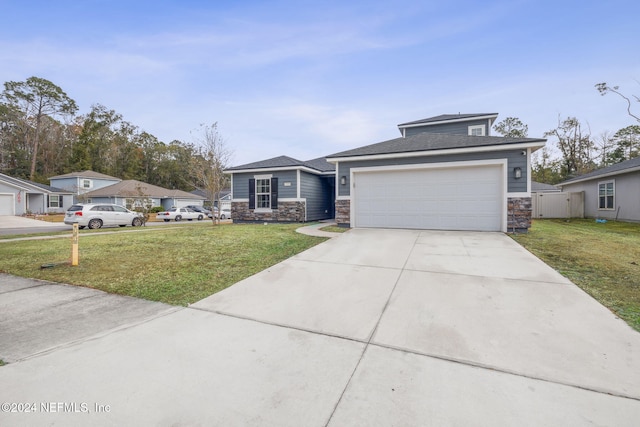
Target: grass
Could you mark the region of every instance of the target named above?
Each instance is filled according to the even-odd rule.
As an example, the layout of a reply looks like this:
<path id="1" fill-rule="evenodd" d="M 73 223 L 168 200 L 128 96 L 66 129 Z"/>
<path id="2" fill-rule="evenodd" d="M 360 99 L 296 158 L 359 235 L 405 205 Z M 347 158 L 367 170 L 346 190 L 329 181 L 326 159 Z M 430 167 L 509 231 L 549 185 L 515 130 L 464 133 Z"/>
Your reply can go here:
<path id="1" fill-rule="evenodd" d="M 0 243 L 0 271 L 15 275 L 89 287 L 109 292 L 177 305 L 187 305 L 219 291 L 237 282 L 315 245 L 327 239 L 303 235 L 295 232 L 299 224 L 271 224 L 267 226 L 250 224 L 209 226 L 198 224 L 187 224 L 177 227 L 140 232 L 104 234 L 81 232 L 79 242 L 80 266 L 60 265 L 53 268 L 41 269 L 40 265 L 68 261 L 71 253 L 71 239 L 35 240 Z"/>
<path id="2" fill-rule="evenodd" d="M 328 226 L 320 228 L 320 230 L 328 232 L 343 233 L 349 230 L 350 229 L 345 227 L 331 226 Z"/>
<path id="3" fill-rule="evenodd" d="M 562 274 L 628 323 L 633 328 L 640 331 L 640 224 L 619 222 L 597 223 L 593 220 L 535 220 L 529 234 L 513 235 L 515 240 Z"/>

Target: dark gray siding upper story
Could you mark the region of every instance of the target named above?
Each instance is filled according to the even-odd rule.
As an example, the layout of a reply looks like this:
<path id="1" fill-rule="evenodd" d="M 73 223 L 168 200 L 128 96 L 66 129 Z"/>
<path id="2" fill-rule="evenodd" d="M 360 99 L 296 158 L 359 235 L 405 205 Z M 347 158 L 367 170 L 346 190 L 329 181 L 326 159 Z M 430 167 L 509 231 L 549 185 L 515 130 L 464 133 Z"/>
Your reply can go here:
<path id="1" fill-rule="evenodd" d="M 336 179 L 332 176 L 321 176 L 312 174 L 305 172 L 301 172 L 301 198 L 306 198 L 306 217 L 307 221 L 311 221 L 330 218 L 333 218 L 334 205 L 333 200 L 334 189 L 332 184 Z"/>
<path id="2" fill-rule="evenodd" d="M 338 162 L 338 171 L 337 176 L 339 191 L 339 196 L 350 196 L 350 172 L 351 168 L 382 166 L 450 162 L 481 160 L 498 159 L 507 159 L 508 163 L 507 171 L 508 185 L 508 192 L 527 192 L 527 156 L 522 154 L 522 150 L 507 150 L 496 152 L 474 153 L 452 155 L 383 159 L 343 162 Z M 520 167 L 522 172 L 522 178 L 515 180 L 513 172 L 514 167 Z M 339 182 L 342 176 L 346 177 L 346 185 L 340 185 Z"/>
<path id="3" fill-rule="evenodd" d="M 406 137 L 411 136 L 416 134 L 425 132 L 434 133 L 468 135 L 468 128 L 471 126 L 485 125 L 485 136 L 490 135 L 490 123 L 489 119 L 485 119 L 481 120 L 475 120 L 462 122 L 446 123 L 435 125 L 428 125 L 404 128 Z"/>
<path id="4" fill-rule="evenodd" d="M 257 175 L 271 175 L 275 178 L 278 178 L 278 199 L 289 198 L 297 198 L 297 170 L 273 171 L 266 170 L 263 172 L 241 173 L 233 173 L 233 199 L 249 199 L 249 179 L 253 179 Z M 290 182 L 292 184 L 285 186 L 286 182 Z"/>

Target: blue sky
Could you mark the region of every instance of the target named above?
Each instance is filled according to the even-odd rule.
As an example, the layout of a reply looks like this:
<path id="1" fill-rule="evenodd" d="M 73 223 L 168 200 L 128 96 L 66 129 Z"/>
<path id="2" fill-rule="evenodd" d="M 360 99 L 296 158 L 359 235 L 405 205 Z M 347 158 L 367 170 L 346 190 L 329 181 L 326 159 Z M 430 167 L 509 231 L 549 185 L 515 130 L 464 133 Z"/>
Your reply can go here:
<path id="1" fill-rule="evenodd" d="M 86 114 L 96 102 L 118 112 L 128 121 L 167 143 L 175 139 L 191 142 L 198 125 L 216 122 L 233 153 L 233 166 L 285 154 L 305 160 L 400 136 L 396 124 L 446 113 L 500 113 L 498 120 L 514 115 L 529 125 L 529 136 L 536 137 L 557 126 L 558 117 L 575 116 L 590 126 L 593 137 L 632 124 L 622 100 L 612 95 L 601 97 L 593 86 L 602 81 L 618 85 L 627 93 L 640 95 L 639 2 L 612 0 L 607 2 L 553 1 L 302 1 L 10 1 L 0 0 L 3 19 L 0 28 L 0 82 L 22 81 L 31 76 L 46 78 L 61 87 Z"/>

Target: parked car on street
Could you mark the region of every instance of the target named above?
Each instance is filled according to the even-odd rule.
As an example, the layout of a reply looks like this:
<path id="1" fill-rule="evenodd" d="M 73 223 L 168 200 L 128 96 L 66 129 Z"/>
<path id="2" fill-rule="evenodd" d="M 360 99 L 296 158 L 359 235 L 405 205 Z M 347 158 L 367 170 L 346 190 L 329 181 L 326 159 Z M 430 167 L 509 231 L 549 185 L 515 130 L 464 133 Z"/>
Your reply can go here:
<path id="1" fill-rule="evenodd" d="M 168 223 L 171 220 L 180 221 L 184 219 L 190 221 L 196 219 L 200 221 L 205 218 L 205 214 L 201 213 L 185 207 L 181 208 L 172 208 L 166 211 L 157 213 L 156 216 L 157 219 L 161 219 Z"/>
<path id="2" fill-rule="evenodd" d="M 230 219 L 231 217 L 231 211 L 228 209 L 222 209 L 220 217 L 220 219 Z M 218 208 L 214 207 L 212 213 L 211 211 L 208 215 L 207 214 L 208 218 L 213 218 L 213 214 L 215 213 L 217 219 L 218 215 Z"/>
<path id="3" fill-rule="evenodd" d="M 187 205 L 189 206 L 184 206 L 187 208 L 197 212 L 203 213 L 203 214 L 208 216 L 211 212 L 210 210 L 198 205 Z"/>
<path id="4" fill-rule="evenodd" d="M 140 226 L 144 223 L 141 213 L 131 211 L 120 205 L 103 203 L 97 204 L 74 204 L 65 212 L 64 224 L 72 224 L 77 223 L 80 229 L 87 227 L 91 229 L 98 229 L 104 226 L 118 226 L 123 227 L 128 225 L 135 226 Z"/>

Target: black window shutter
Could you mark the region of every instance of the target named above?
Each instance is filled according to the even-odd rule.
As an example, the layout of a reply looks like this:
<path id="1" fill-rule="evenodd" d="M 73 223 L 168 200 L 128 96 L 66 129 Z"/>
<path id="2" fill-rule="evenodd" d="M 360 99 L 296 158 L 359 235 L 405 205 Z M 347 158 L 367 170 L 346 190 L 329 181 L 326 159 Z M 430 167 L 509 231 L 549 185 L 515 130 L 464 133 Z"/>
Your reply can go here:
<path id="1" fill-rule="evenodd" d="M 249 209 L 255 209 L 255 179 L 249 179 Z"/>
<path id="2" fill-rule="evenodd" d="M 278 178 L 271 178 L 271 208 L 273 209 L 277 209 L 278 207 Z"/>

